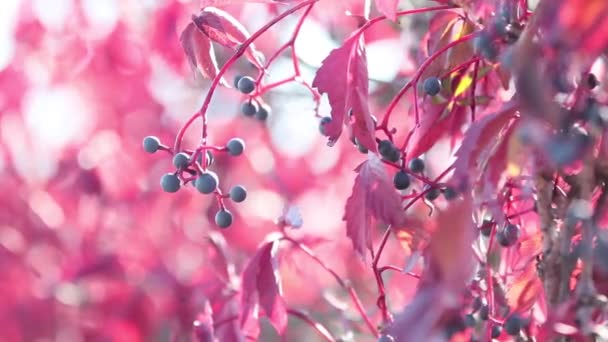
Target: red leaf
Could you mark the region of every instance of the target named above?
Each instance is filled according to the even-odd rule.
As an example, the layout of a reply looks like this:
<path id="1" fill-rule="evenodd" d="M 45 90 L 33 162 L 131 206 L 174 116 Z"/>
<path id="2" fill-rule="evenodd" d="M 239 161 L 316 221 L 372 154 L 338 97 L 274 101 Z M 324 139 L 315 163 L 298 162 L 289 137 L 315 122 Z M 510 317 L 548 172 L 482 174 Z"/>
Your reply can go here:
<path id="1" fill-rule="evenodd" d="M 362 163 L 357 169 L 358 175 L 355 180 L 351 196 L 347 200 L 343 218 L 346 222 L 347 235 L 352 241 L 355 250 L 361 258 L 365 259 L 365 248 L 371 249 L 371 224 L 372 218 L 382 221 L 387 224 L 398 226 L 403 222 L 403 211 L 401 205 L 401 199 L 395 190 L 386 172 L 383 164 L 379 158 L 374 154 L 368 154 L 368 160 Z"/>
<path id="2" fill-rule="evenodd" d="M 488 115 L 471 124 L 465 135 L 460 147 L 456 154 L 456 158 L 453 179 L 459 184 L 466 182 L 470 178 L 476 178 L 479 157 L 482 152 L 489 147 L 493 147 L 498 140 L 499 133 L 514 116 L 518 108 L 516 101 L 511 101 L 506 103 L 496 112 Z"/>
<path id="3" fill-rule="evenodd" d="M 243 272 L 242 281 L 242 303 L 241 326 L 244 327 L 249 325 L 253 321 L 257 321 L 257 305 L 261 307 L 277 331 L 282 335 L 287 325 L 287 314 L 280 283 L 280 276 L 278 272 L 278 263 L 277 254 L 280 242 L 277 240 L 273 240 L 262 245 L 257 252 L 249 262 Z"/>
<path id="4" fill-rule="evenodd" d="M 399 0 L 375 0 L 375 3 L 378 10 L 380 12 L 384 15 L 389 19 L 393 21 L 397 20 L 396 19 L 396 15 L 399 2 Z"/>
<path id="5" fill-rule="evenodd" d="M 192 68 L 198 70 L 206 78 L 213 79 L 217 76 L 219 69 L 217 63 L 214 49 L 208 37 L 196 28 L 196 27 L 193 23 L 189 23 L 180 36 L 180 41 Z M 228 87 L 228 84 L 222 76 L 221 84 Z"/>
<path id="6" fill-rule="evenodd" d="M 342 46 L 330 52 L 318 70 L 312 85 L 318 89 L 321 94 L 327 93 L 332 110 L 331 111 L 332 121 L 326 125 L 326 133 L 332 145 L 341 135 L 343 125 L 350 125 L 355 138 L 370 151 L 376 152 L 376 143 L 374 137 L 374 126 L 369 109 L 368 98 L 368 75 L 366 55 L 364 46 L 363 35 L 356 33 L 345 41 Z M 352 118 L 347 115 L 352 109 Z"/>
<path id="7" fill-rule="evenodd" d="M 431 98 L 426 98 L 419 109 L 421 114 L 420 126 L 417 127 L 409 143 L 407 154 L 408 158 L 414 158 L 428 151 L 440 139 L 448 132 L 451 127 L 451 119 L 453 115 L 465 115 L 466 109 L 461 106 L 455 106 L 449 113 L 447 107 L 448 103 L 442 104 L 433 104 Z M 412 105 L 411 111 L 414 110 Z"/>
<path id="8" fill-rule="evenodd" d="M 197 15 L 193 15 L 192 19 L 197 28 L 215 42 L 228 48 L 236 49 L 251 36 L 248 31 L 233 17 L 229 13 L 214 7 L 206 7 Z M 250 43 L 245 53 L 248 59 L 259 68 L 262 68 L 262 56 L 261 52 L 257 51 L 253 43 Z"/>

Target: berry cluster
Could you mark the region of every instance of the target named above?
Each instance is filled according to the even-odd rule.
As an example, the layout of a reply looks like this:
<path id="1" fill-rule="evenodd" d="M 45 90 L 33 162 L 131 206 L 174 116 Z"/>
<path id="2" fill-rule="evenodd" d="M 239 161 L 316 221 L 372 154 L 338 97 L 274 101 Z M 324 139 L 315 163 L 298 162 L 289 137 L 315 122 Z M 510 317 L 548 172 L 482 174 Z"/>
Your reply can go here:
<path id="1" fill-rule="evenodd" d="M 241 185 L 236 185 L 232 187 L 227 195 L 223 194 L 219 187 L 219 176 L 215 173 L 207 168 L 213 164 L 214 160 L 212 150 L 220 152 L 225 152 L 234 157 L 239 156 L 245 151 L 245 144 L 243 140 L 239 138 L 233 138 L 228 141 L 224 147 L 201 146 L 196 151 L 182 151 L 173 155 L 172 163 L 176 170 L 175 172 L 164 174 L 160 180 L 160 185 L 162 190 L 169 193 L 175 193 L 185 184 L 189 182 L 194 185 L 197 191 L 203 194 L 210 194 L 215 193 L 219 203 L 220 208 L 215 217 L 215 221 L 216 225 L 222 228 L 227 228 L 233 223 L 233 214 L 224 206 L 223 199 L 229 198 L 236 203 L 243 202 L 247 196 L 247 189 Z M 150 153 L 154 153 L 159 150 L 163 150 L 171 153 L 171 149 L 161 144 L 160 140 L 156 137 L 152 136 L 148 136 L 143 139 L 143 147 L 146 152 Z M 206 157 L 204 163 L 202 159 L 203 152 Z"/>
<path id="2" fill-rule="evenodd" d="M 508 223 L 503 229 L 496 232 L 496 241 L 503 247 L 508 248 L 513 246 L 519 241 L 521 234 L 521 230 L 520 226 L 516 224 Z M 488 218 L 485 218 L 482 223 L 480 229 L 481 234 L 486 237 L 490 236 L 495 225 L 496 225 L 494 221 Z"/>
<path id="3" fill-rule="evenodd" d="M 411 179 L 410 174 L 422 174 L 425 168 L 425 161 L 417 156 L 416 158 L 411 159 L 408 165 L 409 173 L 404 167 L 395 173 L 393 180 L 394 187 L 398 190 L 405 190 L 410 187 L 412 182 Z M 456 198 L 458 194 L 454 188 L 448 186 L 442 187 L 433 186 L 426 184 L 423 190 L 425 193 L 425 199 L 429 201 L 434 201 L 443 193 L 445 199 L 450 201 Z"/>
<path id="4" fill-rule="evenodd" d="M 471 304 L 471 309 L 470 313 L 464 315 L 463 320 L 466 327 L 472 328 L 476 327 L 479 321 L 486 322 L 490 320 L 490 309 L 485 299 L 481 297 L 475 297 Z M 504 320 L 502 326 L 495 321 L 493 321 L 491 329 L 491 338 L 496 339 L 502 335 L 503 330 L 507 335 L 514 336 L 518 336 L 525 323 L 523 318 L 516 314 L 512 314 Z"/>
<path id="5" fill-rule="evenodd" d="M 260 121 L 266 121 L 271 113 L 270 107 L 261 100 L 251 96 L 246 101 L 242 102 L 241 106 L 241 110 L 242 114 L 248 117 L 254 117 Z M 234 80 L 234 85 L 242 94 L 248 95 L 255 91 L 256 87 L 256 83 L 254 79 L 249 76 L 245 76 L 237 75 Z"/>

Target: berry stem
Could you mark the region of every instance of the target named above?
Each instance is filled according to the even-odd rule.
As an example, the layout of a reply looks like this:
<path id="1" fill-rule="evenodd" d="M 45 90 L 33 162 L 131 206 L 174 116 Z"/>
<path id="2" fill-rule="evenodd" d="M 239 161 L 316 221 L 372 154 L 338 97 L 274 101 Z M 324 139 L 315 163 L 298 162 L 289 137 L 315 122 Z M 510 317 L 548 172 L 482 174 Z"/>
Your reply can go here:
<path id="1" fill-rule="evenodd" d="M 313 328 L 320 336 L 324 338 L 325 341 L 332 342 L 336 341 L 327 328 L 317 321 L 316 321 L 308 314 L 300 310 L 295 309 L 291 308 L 288 308 L 287 311 L 288 314 L 299 319 L 305 323 Z"/>
<path id="2" fill-rule="evenodd" d="M 389 270 L 394 271 L 401 273 L 403 272 L 403 269 L 399 267 L 392 265 L 387 265 L 380 268 L 379 269 L 379 273 L 382 273 Z M 421 276 L 412 272 L 407 272 L 404 274 L 406 274 L 415 278 L 419 279 L 420 277 Z"/>
<path id="3" fill-rule="evenodd" d="M 379 246 L 377 252 L 373 254 L 372 268 L 376 281 L 378 289 L 378 295 L 377 304 L 382 313 L 384 323 L 392 322 L 392 317 L 388 311 L 388 308 L 386 304 L 386 298 L 385 289 L 381 273 L 384 268 L 378 268 L 378 264 L 383 251 L 392 230 L 392 226 L 389 225 L 383 235 Z M 453 166 L 450 166 L 445 170 L 434 180 L 428 183 L 434 186 L 430 186 L 418 194 L 407 204 L 403 210 L 405 212 L 415 203 L 426 195 L 427 192 L 431 191 L 436 184 L 452 170 Z"/>
<path id="4" fill-rule="evenodd" d="M 202 145 L 206 145 L 208 124 L 207 121 L 207 111 L 213 95 L 223 76 L 227 71 L 246 51 L 249 46 L 258 38 L 269 29 L 277 23 L 300 9 L 313 4 L 320 0 L 306 0 L 287 10 L 274 18 L 244 41 L 237 50 L 226 62 L 212 81 L 209 89 L 202 105 L 200 109 L 186 121 L 177 134 L 174 146 L 174 151 L 179 151 L 185 132 L 197 117 L 201 117 L 203 121 L 202 134 L 201 139 Z"/>
<path id="5" fill-rule="evenodd" d="M 409 10 L 400 11 L 396 13 L 396 16 L 399 17 L 412 14 L 416 14 L 430 12 L 435 11 L 446 10 L 456 8 L 452 5 L 443 5 L 445 6 L 428 7 Z M 374 18 L 368 21 L 362 26 L 359 28 L 358 33 L 359 34 L 370 28 L 373 25 L 388 18 L 383 15 Z"/>
<path id="6" fill-rule="evenodd" d="M 288 236 L 284 235 L 279 239 L 291 242 L 295 246 L 307 255 L 326 271 L 331 274 L 339 285 L 348 292 L 358 312 L 359 312 L 368 328 L 375 337 L 379 337 L 379 332 L 372 322 L 370 318 L 367 314 L 356 292 L 353 287 L 332 269 L 322 260 L 307 246 Z"/>
<path id="7" fill-rule="evenodd" d="M 414 77 L 403 86 L 398 93 L 392 100 L 379 126 L 379 127 L 383 128 L 387 128 L 389 118 L 400 100 L 405 94 L 409 89 L 410 87 L 415 86 L 424 72 L 432 62 L 442 54 L 453 47 L 461 43 L 468 41 L 474 37 L 477 33 L 471 33 L 451 42 L 437 51 L 435 52 L 424 61 L 417 71 Z M 416 121 L 416 125 L 420 124 Z"/>
<path id="8" fill-rule="evenodd" d="M 473 63 L 475 63 L 472 79 L 471 90 L 471 106 L 470 104 L 471 112 L 471 121 L 474 122 L 476 118 L 476 99 L 475 94 L 476 90 L 476 86 L 480 61 L 477 57 L 477 60 Z"/>
<path id="9" fill-rule="evenodd" d="M 382 313 L 383 320 L 384 324 L 392 322 L 392 317 L 390 313 L 386 304 L 386 300 L 385 289 L 383 281 L 380 270 L 378 268 L 378 263 L 381 255 L 392 230 L 392 226 L 389 225 L 384 233 L 377 252 L 374 256 L 372 263 L 372 269 L 374 274 L 378 289 L 378 295 L 377 304 Z"/>
<path id="10" fill-rule="evenodd" d="M 494 294 L 493 287 L 494 289 L 493 280 L 492 269 L 489 262 L 488 262 L 492 248 L 492 246 L 495 240 L 496 231 L 496 227 L 497 226 L 493 225 L 490 234 L 486 253 L 485 272 L 486 274 L 487 292 L 488 299 L 487 297 L 489 315 L 492 316 L 494 315 Z M 488 341 L 492 341 L 491 336 L 492 324 L 490 323 L 487 328 L 486 333 L 486 337 Z"/>

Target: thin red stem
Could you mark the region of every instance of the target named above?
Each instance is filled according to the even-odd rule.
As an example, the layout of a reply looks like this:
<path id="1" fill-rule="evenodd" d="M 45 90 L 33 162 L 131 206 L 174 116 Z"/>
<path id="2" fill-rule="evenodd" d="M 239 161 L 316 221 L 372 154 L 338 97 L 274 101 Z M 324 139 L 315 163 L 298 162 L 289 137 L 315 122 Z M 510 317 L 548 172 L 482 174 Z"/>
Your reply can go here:
<path id="1" fill-rule="evenodd" d="M 331 274 L 339 285 L 348 292 L 357 310 L 360 314 L 371 333 L 378 338 L 379 333 L 366 312 L 356 292 L 352 286 L 340 276 L 313 252 L 310 248 L 296 240 L 293 239 L 287 236 L 283 236 L 282 239 L 290 242 L 307 255 L 326 271 Z"/>
<path id="2" fill-rule="evenodd" d="M 378 295 L 377 304 L 382 313 L 384 322 L 387 323 L 392 321 L 392 317 L 388 311 L 388 308 L 386 304 L 386 297 L 384 284 L 381 275 L 381 271 L 383 268 L 378 269 L 378 264 L 383 251 L 390 235 L 392 228 L 389 224 L 383 235 L 377 251 L 373 256 L 372 267 L 377 285 L 378 289 Z M 418 194 L 407 204 L 403 210 L 406 211 L 415 203 L 426 195 L 425 194 L 434 187 L 430 186 Z M 445 170 L 437 177 L 429 183 L 434 186 L 453 169 L 453 165 Z"/>
<path id="3" fill-rule="evenodd" d="M 435 52 L 424 61 L 417 71 L 414 77 L 407 82 L 393 99 L 389 105 L 381 123 L 378 127 L 386 128 L 390 117 L 395 108 L 401 99 L 409 89 L 410 87 L 415 86 L 424 72 L 432 62 L 442 54 L 453 47 L 459 44 L 467 41 L 471 39 L 477 34 L 472 33 L 467 35 L 463 36 L 456 40 L 451 42 L 445 46 Z"/>
<path id="4" fill-rule="evenodd" d="M 223 76 L 227 71 L 246 51 L 249 46 L 258 38 L 269 29 L 277 23 L 300 9 L 315 3 L 320 0 L 306 0 L 285 11 L 273 19 L 253 34 L 245 41 L 241 44 L 239 48 L 226 62 L 212 81 L 209 89 L 202 105 L 198 112 L 193 115 L 182 127 L 176 136 L 176 140 L 174 146 L 174 151 L 179 151 L 185 132 L 194 121 L 197 116 L 201 117 L 203 121 L 202 136 L 202 144 L 206 144 L 207 134 L 207 111 L 213 95 Z"/>
<path id="5" fill-rule="evenodd" d="M 292 316 L 296 317 L 310 326 L 322 337 L 323 337 L 325 341 L 332 342 L 336 341 L 327 328 L 320 323 L 316 321 L 306 313 L 300 310 L 290 308 L 287 309 L 287 313 Z"/>

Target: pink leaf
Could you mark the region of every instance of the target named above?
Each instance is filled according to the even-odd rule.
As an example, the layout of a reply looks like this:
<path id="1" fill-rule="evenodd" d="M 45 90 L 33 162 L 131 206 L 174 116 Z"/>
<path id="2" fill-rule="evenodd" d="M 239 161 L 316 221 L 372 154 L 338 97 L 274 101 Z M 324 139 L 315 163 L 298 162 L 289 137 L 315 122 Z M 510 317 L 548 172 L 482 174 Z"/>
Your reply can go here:
<path id="1" fill-rule="evenodd" d="M 193 15 L 192 19 L 197 28 L 215 42 L 228 48 L 236 49 L 251 36 L 243 25 L 239 23 L 236 19 L 226 12 L 214 7 L 206 7 L 197 15 Z M 261 53 L 257 50 L 252 42 L 247 48 L 245 55 L 249 60 L 259 68 L 262 68 L 262 61 L 263 57 Z"/>
<path id="2" fill-rule="evenodd" d="M 376 6 L 379 12 L 380 12 L 384 15 L 389 19 L 393 21 L 397 20 L 396 19 L 396 16 L 399 0 L 375 0 Z"/>
<path id="3" fill-rule="evenodd" d="M 371 249 L 371 224 L 372 218 L 382 221 L 387 224 L 398 226 L 403 222 L 404 217 L 401 205 L 401 199 L 395 190 L 386 172 L 383 164 L 379 158 L 374 154 L 369 153 L 367 161 L 363 162 L 357 169 L 358 175 L 355 180 L 351 196 L 347 200 L 343 220 L 346 220 L 347 235 L 352 241 L 355 250 L 361 258 L 365 259 L 365 248 Z"/>
<path id="4" fill-rule="evenodd" d="M 219 69 L 217 63 L 213 46 L 207 36 L 197 29 L 193 23 L 189 23 L 180 36 L 180 41 L 192 68 L 197 70 L 205 77 L 212 79 L 217 76 Z M 223 77 L 220 81 L 223 86 L 228 86 L 228 84 Z"/>
<path id="5" fill-rule="evenodd" d="M 261 307 L 277 331 L 282 335 L 287 325 L 287 314 L 280 283 L 280 276 L 278 272 L 278 262 L 277 255 L 279 244 L 279 240 L 273 240 L 262 245 L 257 252 L 248 263 L 243 273 L 242 280 L 242 307 L 241 326 L 247 327 L 257 320 L 257 305 Z"/>
<path id="6" fill-rule="evenodd" d="M 453 203 L 447 208 L 439 212 L 436 222 L 437 228 L 432 237 L 429 247 L 429 260 L 434 266 L 439 277 L 439 281 L 444 282 L 446 286 L 454 288 L 457 293 L 465 285 L 466 279 L 472 275 L 468 271 L 472 272 L 474 259 L 472 249 L 472 244 L 475 237 L 475 228 L 472 219 L 472 204 L 471 197 L 466 197 L 461 200 Z"/>
<path id="7" fill-rule="evenodd" d="M 494 113 L 487 115 L 472 124 L 467 131 L 459 149 L 455 154 L 457 158 L 455 162 L 455 166 L 453 178 L 457 184 L 467 183 L 468 179 L 472 178 L 470 172 L 477 169 L 478 165 L 478 158 L 483 150 L 490 145 L 494 146 L 491 142 L 496 141 L 501 131 L 505 126 L 514 116 L 518 106 L 514 100 L 504 104 L 501 109 Z"/>
<path id="8" fill-rule="evenodd" d="M 318 89 L 320 93 L 327 93 L 332 110 L 331 111 L 332 121 L 326 125 L 326 133 L 331 144 L 335 143 L 341 134 L 344 125 L 351 126 L 354 138 L 370 151 L 376 152 L 376 143 L 374 137 L 374 124 L 369 110 L 368 97 L 368 70 L 363 38 L 361 34 L 355 33 L 340 47 L 331 51 L 318 70 L 312 85 Z M 352 116 L 347 114 L 352 112 Z"/>

